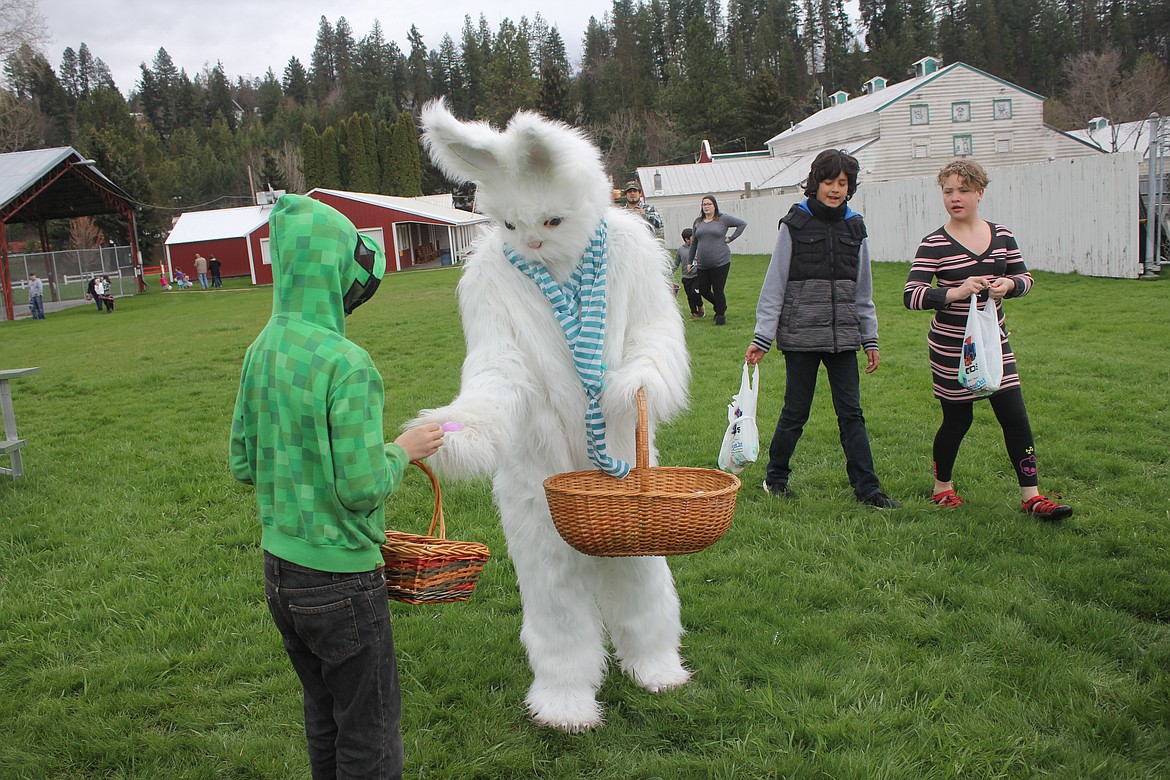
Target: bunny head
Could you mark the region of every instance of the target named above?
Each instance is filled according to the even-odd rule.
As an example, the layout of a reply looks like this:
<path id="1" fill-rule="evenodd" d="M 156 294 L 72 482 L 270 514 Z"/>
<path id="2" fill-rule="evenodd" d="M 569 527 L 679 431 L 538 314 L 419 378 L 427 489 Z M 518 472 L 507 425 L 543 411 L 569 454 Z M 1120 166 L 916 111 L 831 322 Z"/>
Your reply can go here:
<path id="1" fill-rule="evenodd" d="M 441 99 L 429 103 L 422 112 L 423 141 L 433 160 L 450 178 L 477 184 L 477 208 L 495 221 L 503 241 L 525 260 L 539 262 L 555 273 L 576 266 L 610 203 L 610 184 L 602 167 L 598 149 L 579 131 L 526 110 L 517 113 L 502 133 L 483 122 L 461 122 L 450 113 Z"/>

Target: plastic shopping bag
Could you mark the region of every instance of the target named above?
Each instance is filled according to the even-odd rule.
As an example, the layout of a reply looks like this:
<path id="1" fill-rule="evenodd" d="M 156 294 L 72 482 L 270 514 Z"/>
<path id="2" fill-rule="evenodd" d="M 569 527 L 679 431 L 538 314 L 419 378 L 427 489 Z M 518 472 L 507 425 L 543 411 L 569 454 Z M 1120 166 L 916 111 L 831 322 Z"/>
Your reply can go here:
<path id="1" fill-rule="evenodd" d="M 979 307 L 976 295 L 971 295 L 970 309 L 963 339 L 959 379 L 960 384 L 975 395 L 981 397 L 990 395 L 998 390 L 1002 381 L 1003 364 L 999 325 L 995 303 L 989 296 L 983 308 Z"/>
<path id="2" fill-rule="evenodd" d="M 746 362 L 743 367 L 739 392 L 733 395 L 732 401 L 728 406 L 728 416 L 729 424 L 724 436 L 718 459 L 718 465 L 720 469 L 738 474 L 750 463 L 757 460 L 759 453 L 759 437 L 756 418 L 758 396 L 759 368 L 757 363 L 749 381 L 749 368 Z"/>

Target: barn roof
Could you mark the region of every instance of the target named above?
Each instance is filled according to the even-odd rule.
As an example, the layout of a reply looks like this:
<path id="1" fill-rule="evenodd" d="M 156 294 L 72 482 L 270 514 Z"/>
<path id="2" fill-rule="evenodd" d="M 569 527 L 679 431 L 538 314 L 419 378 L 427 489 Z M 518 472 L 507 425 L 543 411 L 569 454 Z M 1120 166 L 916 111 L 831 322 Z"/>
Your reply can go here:
<path id="1" fill-rule="evenodd" d="M 308 193 L 311 198 L 314 193 L 322 193 L 399 211 L 453 225 L 470 225 L 489 221 L 489 218 L 483 215 L 448 207 L 435 202 L 433 196 L 425 196 L 417 198 L 342 191 L 320 188 L 315 188 Z"/>
<path id="2" fill-rule="evenodd" d="M 7 223 L 35 222 L 110 213 L 117 211 L 102 195 L 102 191 L 131 205 L 130 196 L 98 170 L 92 163 L 71 147 L 52 148 L 0 154 L 0 212 Z"/>
<path id="3" fill-rule="evenodd" d="M 182 213 L 175 224 L 164 244 L 169 245 L 243 237 L 248 235 L 267 222 L 272 209 L 271 205 L 265 205 Z"/>

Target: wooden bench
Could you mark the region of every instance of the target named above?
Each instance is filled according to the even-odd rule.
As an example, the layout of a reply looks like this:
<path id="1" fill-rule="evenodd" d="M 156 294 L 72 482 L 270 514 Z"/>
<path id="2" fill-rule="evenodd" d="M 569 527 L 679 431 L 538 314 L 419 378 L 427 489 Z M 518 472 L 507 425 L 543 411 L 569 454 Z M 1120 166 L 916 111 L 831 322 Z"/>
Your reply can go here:
<path id="1" fill-rule="evenodd" d="M 28 442 L 18 437 L 9 384 L 9 380 L 35 374 L 41 371 L 40 366 L 22 369 L 0 370 L 0 411 L 3 417 L 4 439 L 0 441 L 0 454 L 7 454 L 10 459 L 11 468 L 0 467 L 0 474 L 9 474 L 15 479 L 23 477 L 23 468 L 21 450 Z"/>

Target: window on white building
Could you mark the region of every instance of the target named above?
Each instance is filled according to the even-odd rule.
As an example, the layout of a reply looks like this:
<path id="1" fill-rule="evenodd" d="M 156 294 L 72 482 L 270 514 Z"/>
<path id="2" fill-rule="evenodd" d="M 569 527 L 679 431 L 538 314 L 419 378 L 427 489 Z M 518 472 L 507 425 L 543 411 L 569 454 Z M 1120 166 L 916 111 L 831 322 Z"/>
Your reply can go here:
<path id="1" fill-rule="evenodd" d="M 995 150 L 997 154 L 1005 154 L 1013 152 L 1013 139 L 1011 135 L 997 135 L 995 139 Z"/>
<path id="2" fill-rule="evenodd" d="M 914 141 L 912 155 L 915 158 L 929 158 L 930 154 L 929 141 L 921 140 L 923 141 Z"/>
<path id="3" fill-rule="evenodd" d="M 910 106 L 910 125 L 925 125 L 929 124 L 929 106 L 926 104 L 914 104 Z"/>

